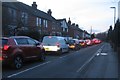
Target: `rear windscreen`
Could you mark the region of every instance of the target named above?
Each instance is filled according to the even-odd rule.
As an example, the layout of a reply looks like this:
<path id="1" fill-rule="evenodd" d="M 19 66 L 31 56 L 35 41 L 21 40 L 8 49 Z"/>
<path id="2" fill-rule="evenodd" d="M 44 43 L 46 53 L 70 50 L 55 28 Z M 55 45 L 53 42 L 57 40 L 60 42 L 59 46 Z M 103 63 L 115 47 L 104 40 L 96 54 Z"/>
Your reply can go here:
<path id="1" fill-rule="evenodd" d="M 43 38 L 43 40 L 44 45 L 47 44 L 54 44 L 52 45 L 56 44 L 57 41 L 58 43 L 58 39 L 53 37 L 49 38 L 50 37 L 47 37 Z"/>
<path id="2" fill-rule="evenodd" d="M 2 47 L 3 46 L 7 44 L 8 40 L 6 39 L 2 39 L 2 41 L 0 39 L 0 42 L 2 42 Z"/>
<path id="3" fill-rule="evenodd" d="M 76 42 L 73 40 L 69 40 L 69 44 L 72 44 Z"/>

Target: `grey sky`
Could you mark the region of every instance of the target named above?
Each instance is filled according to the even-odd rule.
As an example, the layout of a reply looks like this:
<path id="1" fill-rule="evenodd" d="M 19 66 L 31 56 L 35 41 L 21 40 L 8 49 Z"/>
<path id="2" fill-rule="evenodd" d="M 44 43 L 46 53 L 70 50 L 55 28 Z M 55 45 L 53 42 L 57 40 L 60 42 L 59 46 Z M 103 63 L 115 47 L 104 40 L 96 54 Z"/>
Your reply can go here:
<path id="1" fill-rule="evenodd" d="M 90 31 L 91 25 L 93 29 L 93 31 L 98 32 L 102 32 L 106 31 L 109 27 L 111 25 L 113 25 L 113 18 L 114 10 L 109 8 L 112 6 L 115 6 L 117 9 L 117 2 L 120 0 L 17 0 L 21 2 L 22 2 L 31 6 L 31 4 L 34 2 L 32 1 L 36 1 L 37 5 L 38 5 L 38 9 L 43 11 L 46 12 L 47 12 L 48 9 L 51 9 L 52 11 L 52 16 L 56 18 L 56 19 L 60 19 L 65 18 L 68 20 L 70 16 L 72 23 L 80 24 L 79 25 L 79 27 L 88 31 L 89 33 Z"/>

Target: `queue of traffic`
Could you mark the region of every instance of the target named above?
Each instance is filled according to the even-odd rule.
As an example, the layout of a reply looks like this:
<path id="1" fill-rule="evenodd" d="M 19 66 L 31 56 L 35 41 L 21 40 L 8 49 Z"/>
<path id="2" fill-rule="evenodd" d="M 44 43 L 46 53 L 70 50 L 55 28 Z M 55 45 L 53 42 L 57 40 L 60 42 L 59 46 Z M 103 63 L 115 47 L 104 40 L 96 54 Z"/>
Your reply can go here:
<path id="1" fill-rule="evenodd" d="M 101 43 L 102 41 L 96 38 L 92 39 L 93 40 L 87 39 L 86 40 L 72 39 L 67 40 L 63 37 L 59 36 L 45 36 L 42 41 L 43 42 L 40 42 L 36 40 L 26 36 L 14 36 L 10 37 L 2 37 L 0 40 L 2 43 L 2 45 L 0 45 L 0 54 L 3 54 L 0 57 L 0 61 L 1 61 L 3 65 L 8 65 L 15 69 L 19 69 L 23 67 L 23 64 L 27 61 L 34 60 L 32 59 L 37 59 L 43 61 L 45 61 L 46 58 L 45 55 L 46 54 L 50 52 L 50 54 L 58 54 L 60 55 L 66 52 L 68 52 L 71 50 L 69 49 L 74 50 L 78 50 L 82 48 L 84 48 L 88 46 L 91 46 L 92 45 Z"/>

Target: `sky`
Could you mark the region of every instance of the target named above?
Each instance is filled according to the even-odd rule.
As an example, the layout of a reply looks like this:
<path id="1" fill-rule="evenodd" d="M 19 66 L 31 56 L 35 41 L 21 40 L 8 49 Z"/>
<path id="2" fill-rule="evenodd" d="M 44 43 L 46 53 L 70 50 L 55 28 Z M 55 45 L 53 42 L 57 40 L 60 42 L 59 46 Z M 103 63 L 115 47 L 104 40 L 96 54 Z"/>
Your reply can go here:
<path id="1" fill-rule="evenodd" d="M 95 33 L 103 32 L 108 30 L 110 25 L 113 25 L 114 21 L 114 9 L 110 8 L 112 6 L 116 7 L 116 18 L 117 20 L 118 10 L 118 2 L 119 0 L 17 0 L 21 2 L 22 2 L 31 6 L 31 5 L 33 2 L 34 1 L 36 2 L 38 6 L 37 9 L 41 10 L 42 11 L 47 12 L 49 8 L 50 9 L 52 10 L 52 16 L 57 19 L 61 19 L 66 18 L 67 22 L 70 17 L 71 21 L 71 22 L 79 25 L 79 29 L 80 28 L 89 32 L 90 32 L 92 26 L 92 32 Z"/>

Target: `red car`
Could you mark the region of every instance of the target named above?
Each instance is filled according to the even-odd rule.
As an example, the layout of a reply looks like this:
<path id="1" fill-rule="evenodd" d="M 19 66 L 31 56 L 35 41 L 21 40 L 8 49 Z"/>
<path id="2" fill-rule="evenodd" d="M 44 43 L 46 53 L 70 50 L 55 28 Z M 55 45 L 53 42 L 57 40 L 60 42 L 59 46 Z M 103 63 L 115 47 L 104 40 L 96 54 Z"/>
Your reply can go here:
<path id="1" fill-rule="evenodd" d="M 16 69 L 18 69 L 22 67 L 24 62 L 27 61 L 34 59 L 39 59 L 43 61 L 45 60 L 45 54 L 44 56 L 45 51 L 43 47 L 41 46 L 39 42 L 29 37 L 25 36 L 12 36 L 14 37 L 5 38 L 7 37 L 2 37 L 2 42 L 1 40 L 2 44 L 0 48 L 0 51 L 2 55 L 0 58 L 0 59 L 2 62 L 2 64 L 6 64 L 11 66 L 12 67 Z"/>
<path id="2" fill-rule="evenodd" d="M 86 41 L 87 46 L 89 46 L 93 45 L 93 41 L 89 39 L 84 40 Z"/>
<path id="3" fill-rule="evenodd" d="M 101 40 L 100 40 L 96 38 L 95 38 L 92 40 L 94 44 L 98 44 L 101 43 Z"/>

